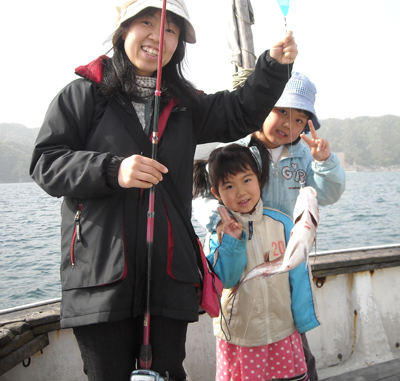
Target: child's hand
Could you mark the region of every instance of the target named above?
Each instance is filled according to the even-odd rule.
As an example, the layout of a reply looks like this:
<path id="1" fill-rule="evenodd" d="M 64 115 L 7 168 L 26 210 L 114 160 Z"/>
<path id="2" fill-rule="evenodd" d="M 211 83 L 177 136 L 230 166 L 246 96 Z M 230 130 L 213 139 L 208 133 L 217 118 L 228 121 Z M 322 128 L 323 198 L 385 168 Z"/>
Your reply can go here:
<path id="1" fill-rule="evenodd" d="M 330 150 L 328 141 L 324 139 L 319 139 L 315 129 L 311 120 L 308 121 L 310 131 L 313 139 L 308 138 L 304 133 L 300 135 L 303 140 L 307 143 L 310 149 L 312 155 L 315 160 L 320 161 L 324 161 L 328 159 L 330 155 Z"/>
<path id="2" fill-rule="evenodd" d="M 218 211 L 220 215 L 221 219 L 221 221 L 218 226 L 217 228 L 217 232 L 219 243 L 221 243 L 223 234 L 227 234 L 237 239 L 240 239 L 242 235 L 242 225 L 235 220 L 230 216 L 225 208 L 218 207 Z"/>
<path id="3" fill-rule="evenodd" d="M 289 31 L 282 41 L 280 41 L 273 45 L 270 50 L 270 56 L 277 61 L 282 64 L 289 64 L 293 63 L 298 54 L 297 45 L 293 36 L 293 32 Z"/>

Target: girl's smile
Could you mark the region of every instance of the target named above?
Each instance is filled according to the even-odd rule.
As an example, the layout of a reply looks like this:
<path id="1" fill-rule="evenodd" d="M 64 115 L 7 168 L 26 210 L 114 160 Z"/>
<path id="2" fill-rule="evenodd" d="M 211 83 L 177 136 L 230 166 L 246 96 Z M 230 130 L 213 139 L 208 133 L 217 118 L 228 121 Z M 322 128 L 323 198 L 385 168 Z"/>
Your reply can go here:
<path id="1" fill-rule="evenodd" d="M 124 45 L 125 51 L 129 59 L 135 67 L 137 76 L 152 76 L 157 69 L 159 50 L 159 42 L 161 22 L 161 10 L 157 10 L 153 14 L 143 15 L 133 20 L 127 32 L 124 37 Z M 162 65 L 165 66 L 171 59 L 177 47 L 179 39 L 180 31 L 179 27 L 170 21 L 168 21 L 168 14 L 165 24 L 163 52 Z"/>

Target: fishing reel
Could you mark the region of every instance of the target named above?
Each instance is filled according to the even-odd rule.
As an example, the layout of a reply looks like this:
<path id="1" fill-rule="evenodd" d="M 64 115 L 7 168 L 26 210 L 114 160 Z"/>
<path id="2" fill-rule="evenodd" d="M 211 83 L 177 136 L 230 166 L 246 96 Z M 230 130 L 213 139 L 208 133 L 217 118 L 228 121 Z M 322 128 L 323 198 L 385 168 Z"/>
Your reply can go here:
<path id="1" fill-rule="evenodd" d="M 136 370 L 131 373 L 130 381 L 169 381 L 168 373 L 166 378 L 165 378 L 161 376 L 156 372 L 149 370 Z"/>

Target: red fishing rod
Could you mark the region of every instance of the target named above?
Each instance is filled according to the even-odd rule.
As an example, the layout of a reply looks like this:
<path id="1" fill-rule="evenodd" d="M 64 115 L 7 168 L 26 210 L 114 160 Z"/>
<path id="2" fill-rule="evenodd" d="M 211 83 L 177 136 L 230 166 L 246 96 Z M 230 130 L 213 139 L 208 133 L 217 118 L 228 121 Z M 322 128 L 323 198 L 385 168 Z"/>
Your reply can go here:
<path id="1" fill-rule="evenodd" d="M 154 222 L 155 212 L 154 208 L 155 200 L 155 184 L 150 188 L 149 197 L 149 204 L 147 218 L 147 238 L 146 236 L 148 250 L 147 265 L 147 279 L 146 302 L 146 307 L 144 315 L 144 320 L 143 343 L 140 350 L 140 354 L 139 358 L 140 362 L 140 367 L 143 369 L 150 369 L 152 361 L 152 351 L 150 341 L 150 301 L 151 279 L 151 263 L 153 250 L 154 228 Z M 159 108 L 161 93 L 161 81 L 162 65 L 164 38 L 164 34 L 166 14 L 166 0 L 163 0 L 160 28 L 159 49 L 158 56 L 157 75 L 155 95 L 154 116 L 152 138 L 152 159 L 157 160 L 158 130 Z"/>

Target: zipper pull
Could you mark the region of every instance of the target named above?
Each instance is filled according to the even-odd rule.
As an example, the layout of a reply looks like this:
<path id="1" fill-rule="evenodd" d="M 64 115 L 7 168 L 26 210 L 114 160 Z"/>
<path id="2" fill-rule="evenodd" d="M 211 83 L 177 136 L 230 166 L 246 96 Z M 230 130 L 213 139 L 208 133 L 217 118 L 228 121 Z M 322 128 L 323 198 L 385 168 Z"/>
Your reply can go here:
<path id="1" fill-rule="evenodd" d="M 78 209 L 74 218 L 75 225 L 76 227 L 76 242 L 81 242 L 81 232 L 80 219 L 82 208 L 82 204 L 79 204 Z"/>
<path id="2" fill-rule="evenodd" d="M 249 221 L 249 236 L 248 240 L 251 240 L 253 233 L 253 221 Z"/>
<path id="3" fill-rule="evenodd" d="M 278 164 L 276 164 L 271 161 L 273 169 L 273 175 L 276 179 L 279 175 Z"/>

